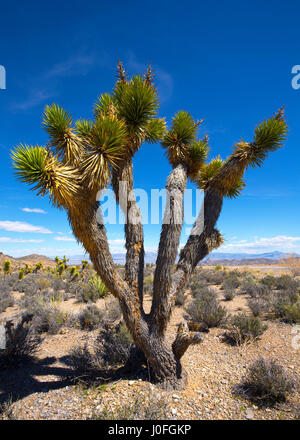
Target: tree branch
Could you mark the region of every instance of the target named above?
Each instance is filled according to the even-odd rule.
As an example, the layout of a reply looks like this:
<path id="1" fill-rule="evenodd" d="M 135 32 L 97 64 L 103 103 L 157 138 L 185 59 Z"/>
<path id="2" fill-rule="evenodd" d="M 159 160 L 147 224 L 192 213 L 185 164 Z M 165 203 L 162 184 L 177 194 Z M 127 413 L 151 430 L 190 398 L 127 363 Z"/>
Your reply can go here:
<path id="1" fill-rule="evenodd" d="M 183 197 L 187 180 L 187 171 L 184 165 L 180 164 L 173 169 L 168 178 L 166 186 L 167 194 L 167 199 L 160 240 L 154 276 L 153 291 L 153 300 L 150 315 L 150 319 L 153 324 L 153 328 L 162 336 L 168 323 L 166 318 L 168 309 L 168 298 L 172 280 L 171 273 L 178 254 L 178 249 L 182 227 L 184 214 L 183 209 Z"/>
<path id="2" fill-rule="evenodd" d="M 132 162 L 131 159 L 124 163 L 122 167 L 113 173 L 112 183 L 117 200 L 126 218 L 125 229 L 126 244 L 125 244 L 127 252 L 126 256 L 125 273 L 125 279 L 130 287 L 134 289 L 137 292 L 140 299 L 141 309 L 143 306 L 143 285 L 144 263 L 144 240 L 142 218 L 140 210 L 136 202 L 133 189 L 133 177 Z"/>
<path id="3" fill-rule="evenodd" d="M 187 322 L 182 322 L 178 327 L 177 335 L 175 340 L 172 345 L 173 352 L 178 359 L 182 359 L 181 358 L 189 347 L 191 345 L 199 344 L 203 341 L 203 337 L 200 332 L 190 331 L 189 327 Z"/>

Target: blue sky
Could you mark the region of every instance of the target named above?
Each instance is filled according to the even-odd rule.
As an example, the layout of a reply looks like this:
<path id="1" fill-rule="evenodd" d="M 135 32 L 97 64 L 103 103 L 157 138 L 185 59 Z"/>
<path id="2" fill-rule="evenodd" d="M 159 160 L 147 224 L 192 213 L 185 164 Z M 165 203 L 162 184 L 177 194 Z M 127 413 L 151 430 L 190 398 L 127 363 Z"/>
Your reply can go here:
<path id="1" fill-rule="evenodd" d="M 10 148 L 21 143 L 45 145 L 47 137 L 41 126 L 41 115 L 45 105 L 55 102 L 69 110 L 74 118 L 91 117 L 93 104 L 100 93 L 109 92 L 114 84 L 115 66 L 119 57 L 124 62 L 130 74 L 143 72 L 150 59 L 157 75 L 157 84 L 161 101 L 160 114 L 170 120 L 174 113 L 182 109 L 190 111 L 195 119 L 206 119 L 199 134 L 209 133 L 211 147 L 210 158 L 220 155 L 225 158 L 231 153 L 234 143 L 242 137 L 250 141 L 254 127 L 261 120 L 273 114 L 280 106 L 285 105 L 290 134 L 284 148 L 270 155 L 262 169 L 248 170 L 246 174 L 247 187 L 238 200 L 226 200 L 218 225 L 226 240 L 221 252 L 263 252 L 277 250 L 300 253 L 300 233 L 299 229 L 300 207 L 299 199 L 300 125 L 300 91 L 292 88 L 292 67 L 300 63 L 300 48 L 299 31 L 300 3 L 295 1 L 217 1 L 213 2 L 191 1 L 111 1 L 59 2 L 55 0 L 42 4 L 38 1 L 14 1 L 1 5 L 0 64 L 5 67 L 7 79 L 6 90 L 0 90 L 0 251 L 16 257 L 35 252 L 50 255 L 77 254 L 82 252 L 71 233 L 65 213 L 50 206 L 47 198 L 38 198 L 23 184 L 16 182 L 11 167 Z M 134 159 L 135 186 L 149 192 L 151 188 L 163 189 L 170 167 L 159 145 L 144 145 Z M 159 225 L 145 225 L 145 245 L 148 250 L 154 250 L 159 236 Z M 109 238 L 114 252 L 122 251 L 123 232 L 121 226 L 109 227 Z M 187 238 L 183 229 L 182 244 Z"/>

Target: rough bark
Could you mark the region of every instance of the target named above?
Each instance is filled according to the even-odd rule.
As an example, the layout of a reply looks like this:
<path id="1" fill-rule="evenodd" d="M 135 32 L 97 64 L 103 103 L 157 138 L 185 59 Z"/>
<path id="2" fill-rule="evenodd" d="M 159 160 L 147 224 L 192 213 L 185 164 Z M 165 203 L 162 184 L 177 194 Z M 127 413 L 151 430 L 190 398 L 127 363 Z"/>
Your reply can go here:
<path id="1" fill-rule="evenodd" d="M 117 201 L 119 204 L 125 216 L 126 221 L 125 226 L 125 233 L 126 241 L 125 246 L 127 251 L 125 269 L 125 280 L 129 283 L 127 284 L 135 290 L 140 299 L 141 310 L 143 303 L 143 285 L 144 263 L 144 244 L 143 227 L 141 213 L 136 201 L 133 190 L 133 179 L 132 160 L 127 160 L 119 169 L 114 172 L 112 182 Z"/>
<path id="2" fill-rule="evenodd" d="M 143 242 L 143 230 L 138 208 L 134 199 L 129 200 L 128 206 L 120 207 L 125 210 L 130 222 L 125 226 L 127 252 L 126 261 L 126 280 L 122 279 L 116 269 L 109 248 L 104 225 L 99 219 L 99 204 L 92 201 L 86 201 L 84 205 L 80 203 L 80 209 L 75 207 L 69 210 L 69 218 L 75 235 L 82 243 L 89 254 L 96 270 L 112 293 L 119 301 L 125 322 L 137 346 L 145 356 L 151 378 L 165 388 L 181 389 L 185 384 L 186 378 L 180 360 L 190 345 L 202 342 L 202 336 L 195 328 L 184 323 L 179 326 L 176 338 L 172 345 L 168 345 L 164 337 L 165 330 L 170 318 L 175 295 L 183 286 L 199 261 L 215 248 L 221 244 L 222 240 L 220 233 L 216 230 L 215 226 L 221 211 L 223 199 L 221 179 L 216 179 L 206 191 L 204 201 L 204 224 L 201 223 L 202 216 L 200 213 L 191 234 L 182 252 L 175 272 L 171 277 L 171 271 L 176 259 L 183 218 L 183 195 L 186 183 L 186 169 L 182 166 L 178 166 L 172 171 L 167 183 L 167 189 L 171 190 L 171 196 L 167 211 L 171 221 L 163 225 L 160 242 L 154 281 L 154 294 L 153 303 L 150 315 L 145 315 L 142 306 Z M 132 182 L 132 167 L 128 164 L 129 168 L 123 170 L 127 175 L 127 181 Z M 235 176 L 240 172 L 232 161 Z M 128 214 L 133 207 L 133 218 Z"/>
<path id="3" fill-rule="evenodd" d="M 178 254 L 178 249 L 182 227 L 184 214 L 183 203 L 183 197 L 187 180 L 187 172 L 186 167 L 180 164 L 172 170 L 168 178 L 166 186 L 167 194 L 167 198 L 165 211 L 161 233 L 153 285 L 153 299 L 151 313 L 150 312 L 153 327 L 159 336 L 162 337 L 167 327 L 168 322 L 166 318 L 169 312 L 169 295 L 172 279 L 172 270 Z"/>

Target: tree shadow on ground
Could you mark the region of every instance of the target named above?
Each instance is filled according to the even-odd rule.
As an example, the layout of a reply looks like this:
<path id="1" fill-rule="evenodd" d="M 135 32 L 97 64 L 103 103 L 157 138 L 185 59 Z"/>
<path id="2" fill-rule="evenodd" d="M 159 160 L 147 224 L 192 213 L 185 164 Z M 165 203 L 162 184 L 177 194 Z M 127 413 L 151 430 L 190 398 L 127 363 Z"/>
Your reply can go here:
<path id="1" fill-rule="evenodd" d="M 99 369 L 92 371 L 86 371 L 74 368 L 71 361 L 71 356 L 66 355 L 58 359 L 54 357 L 48 357 L 39 360 L 32 358 L 25 363 L 0 371 L 0 406 L 8 402 L 12 403 L 30 395 L 36 393 L 46 393 L 52 390 L 56 390 L 79 383 L 83 383 L 87 386 L 92 386 L 96 384 L 107 384 L 122 379 L 126 380 L 139 379 L 148 381 L 147 369 L 142 367 L 138 368 L 134 371 L 133 369 L 123 366 L 116 368 Z M 54 365 L 58 361 L 65 365 L 65 367 Z M 51 376 L 51 380 L 47 379 L 39 379 L 44 376 Z"/>
<path id="2" fill-rule="evenodd" d="M 58 360 L 54 357 L 48 357 L 43 359 L 37 360 L 33 358 L 29 359 L 26 363 L 20 364 L 0 371 L 0 404 L 2 404 L 9 401 L 14 402 L 34 393 L 49 392 L 47 391 L 60 389 L 73 383 L 74 372 L 70 368 L 66 368 L 53 365 Z M 37 380 L 41 376 L 56 376 L 51 380 Z"/>
<path id="3" fill-rule="evenodd" d="M 149 374 L 147 369 L 145 365 L 135 365 L 129 364 L 116 367 L 98 368 L 91 369 L 78 367 L 79 368 L 74 367 L 74 361 L 72 355 L 66 355 L 60 358 L 60 362 L 72 369 L 73 375 L 72 379 L 73 383 L 84 382 L 88 386 L 93 386 L 96 384 L 106 384 L 120 380 L 136 380 L 149 381 Z"/>

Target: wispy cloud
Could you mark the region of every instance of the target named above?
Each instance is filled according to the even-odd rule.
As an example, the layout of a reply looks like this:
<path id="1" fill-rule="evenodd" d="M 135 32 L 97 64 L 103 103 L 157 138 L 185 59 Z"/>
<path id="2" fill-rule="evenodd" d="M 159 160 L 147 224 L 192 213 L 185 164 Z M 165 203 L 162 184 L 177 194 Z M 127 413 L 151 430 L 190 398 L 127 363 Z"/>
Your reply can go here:
<path id="1" fill-rule="evenodd" d="M 38 89 L 34 88 L 29 91 L 28 97 L 22 101 L 18 102 L 14 102 L 12 105 L 13 110 L 17 110 L 22 111 L 27 110 L 34 107 L 51 98 L 54 96 L 52 92 L 45 89 Z"/>
<path id="2" fill-rule="evenodd" d="M 7 230 L 5 231 L 22 232 L 40 233 L 45 234 L 50 234 L 53 232 L 48 229 L 41 226 L 35 226 L 25 222 L 13 221 L 0 221 L 0 229 Z"/>
<path id="3" fill-rule="evenodd" d="M 45 75 L 45 78 L 54 78 L 71 76 L 82 75 L 86 75 L 95 62 L 95 57 L 92 55 L 88 55 L 78 54 L 62 62 L 56 64 L 49 69 Z"/>
<path id="4" fill-rule="evenodd" d="M 0 237 L 0 242 L 5 243 L 40 243 L 44 241 L 45 240 L 37 239 L 15 239 L 8 237 Z"/>
<path id="5" fill-rule="evenodd" d="M 71 237 L 61 236 L 57 236 L 53 238 L 57 241 L 71 242 L 75 242 L 76 241 L 75 239 Z"/>
<path id="6" fill-rule="evenodd" d="M 37 106 L 58 95 L 59 83 L 62 78 L 73 76 L 82 76 L 87 75 L 90 70 L 94 65 L 97 58 L 93 55 L 89 55 L 78 53 L 65 60 L 51 66 L 38 77 L 33 78 L 31 83 L 32 85 L 28 87 L 27 93 L 27 97 L 21 101 L 12 103 L 11 107 L 13 110 L 24 111 Z"/>
<path id="7" fill-rule="evenodd" d="M 276 251 L 274 250 L 285 252 L 295 252 L 300 251 L 300 237 L 280 235 L 268 238 L 260 238 L 256 237 L 253 241 L 242 240 L 235 242 L 231 243 L 227 243 L 221 246 L 217 251 L 238 252 L 243 252 L 250 253 L 263 252 Z"/>
<path id="8" fill-rule="evenodd" d="M 34 213 L 47 214 L 47 212 L 42 209 L 36 208 L 21 208 L 22 211 L 30 213 Z"/>

